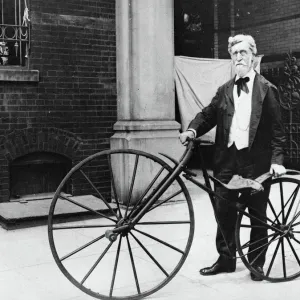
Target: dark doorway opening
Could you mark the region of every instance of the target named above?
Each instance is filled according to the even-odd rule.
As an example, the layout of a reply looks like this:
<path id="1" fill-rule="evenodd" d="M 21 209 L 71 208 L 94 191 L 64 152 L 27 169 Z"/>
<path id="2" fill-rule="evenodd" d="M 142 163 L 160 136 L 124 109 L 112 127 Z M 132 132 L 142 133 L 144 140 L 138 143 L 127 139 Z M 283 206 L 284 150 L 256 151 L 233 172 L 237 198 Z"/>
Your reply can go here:
<path id="1" fill-rule="evenodd" d="M 71 167 L 71 160 L 61 155 L 47 152 L 36 152 L 18 158 L 13 161 L 10 166 L 10 200 L 15 201 L 25 197 L 28 200 L 46 199 L 53 194 L 62 180 L 70 169 Z"/>
<path id="2" fill-rule="evenodd" d="M 193 57 L 212 58 L 214 57 L 214 1 L 210 0 L 174 0 L 175 14 L 175 55 L 180 55 Z"/>

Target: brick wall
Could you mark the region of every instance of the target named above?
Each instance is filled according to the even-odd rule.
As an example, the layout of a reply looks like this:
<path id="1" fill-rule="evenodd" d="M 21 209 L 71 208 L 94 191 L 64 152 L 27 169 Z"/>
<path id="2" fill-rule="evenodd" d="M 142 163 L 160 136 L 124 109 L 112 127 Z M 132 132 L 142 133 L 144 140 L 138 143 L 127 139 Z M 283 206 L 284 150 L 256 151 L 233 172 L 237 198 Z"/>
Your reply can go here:
<path id="1" fill-rule="evenodd" d="M 245 0 L 234 1 L 226 0 L 217 0 L 218 22 L 218 26 L 217 30 L 218 38 L 219 58 L 228 58 L 227 49 L 227 41 L 229 36 L 234 32 L 234 34 L 243 33 L 252 35 L 255 39 L 257 44 L 259 54 L 269 55 L 286 53 L 290 50 L 299 51 L 300 47 L 300 1 L 298 0 Z"/>
<path id="2" fill-rule="evenodd" d="M 231 7 L 230 0 L 218 0 L 216 4 L 217 6 L 216 13 L 217 11 L 218 25 L 217 33 L 218 39 L 217 38 L 218 44 L 218 58 L 226 59 L 230 59 L 228 52 L 228 38 L 231 34 L 230 23 L 231 25 L 231 15 L 230 17 Z"/>
<path id="3" fill-rule="evenodd" d="M 247 0 L 235 1 L 235 29 L 237 34 L 241 32 L 253 35 L 256 41 L 259 53 L 265 55 L 286 53 L 290 50 L 300 50 L 300 1 L 298 0 L 266 0 L 262 1 L 258 0 L 251 1 Z"/>
<path id="4" fill-rule="evenodd" d="M 31 24 L 31 45 L 29 65 L 29 69 L 40 70 L 40 79 L 38 83 L 10 82 L 0 82 L 0 191 L 0 201 L 7 201 L 9 197 L 9 166 L 11 161 L 25 154 L 40 151 L 59 153 L 71 159 L 74 164 L 89 155 L 105 148 L 109 148 L 109 138 L 112 134 L 112 127 L 116 120 L 116 56 L 115 33 L 115 0 L 51 0 L 31 0 L 29 4 Z"/>

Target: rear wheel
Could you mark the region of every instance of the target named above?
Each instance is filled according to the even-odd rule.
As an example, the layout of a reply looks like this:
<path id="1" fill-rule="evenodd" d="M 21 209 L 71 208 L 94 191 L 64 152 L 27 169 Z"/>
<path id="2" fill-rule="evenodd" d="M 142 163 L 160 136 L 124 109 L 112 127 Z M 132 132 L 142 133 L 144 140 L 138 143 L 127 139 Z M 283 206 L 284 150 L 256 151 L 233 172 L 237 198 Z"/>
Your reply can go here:
<path id="1" fill-rule="evenodd" d="M 243 262 L 250 271 L 266 280 L 274 282 L 288 281 L 300 276 L 300 195 L 299 191 L 300 187 L 300 180 L 294 177 L 285 176 L 275 179 L 266 180 L 263 184 L 265 189 L 270 188 L 267 210 L 267 219 L 260 218 L 255 225 L 251 224 L 250 217 L 241 212 L 238 217 L 236 229 L 236 240 L 238 252 Z M 258 238 L 250 241 L 250 231 L 255 227 L 267 230 L 267 238 Z M 266 252 L 266 260 L 264 266 L 264 275 L 259 274 L 254 267 L 256 261 Z M 248 256 L 250 252 L 255 253 L 255 257 L 251 259 L 251 264 L 248 260 Z"/>
<path id="2" fill-rule="evenodd" d="M 162 160 L 150 154 L 134 150 L 109 150 L 98 153 L 87 158 L 74 167 L 63 180 L 57 190 L 51 204 L 48 223 L 48 232 L 51 250 L 57 265 L 66 277 L 76 286 L 84 292 L 99 299 L 139 299 L 157 291 L 170 281 L 180 269 L 188 254 L 192 242 L 194 230 L 194 216 L 192 204 L 189 194 L 182 180 L 178 177 L 167 189 L 158 200 L 146 213 L 135 226 L 128 226 L 132 223 L 134 213 L 142 207 L 155 191 L 166 176 L 172 172 L 172 168 Z M 72 212 L 81 213 L 87 212 L 89 218 L 83 217 L 75 221 L 68 217 Z M 112 230 L 122 226 L 127 228 L 115 234 Z M 131 166 L 125 169 L 124 165 Z"/>

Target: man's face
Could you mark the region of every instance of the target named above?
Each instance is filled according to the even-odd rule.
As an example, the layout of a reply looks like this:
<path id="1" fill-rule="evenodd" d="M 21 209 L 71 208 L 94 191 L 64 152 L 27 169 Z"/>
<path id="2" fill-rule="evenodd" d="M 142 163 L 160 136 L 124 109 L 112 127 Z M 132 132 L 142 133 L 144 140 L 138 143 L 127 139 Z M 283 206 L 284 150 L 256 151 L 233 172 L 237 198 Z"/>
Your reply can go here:
<path id="1" fill-rule="evenodd" d="M 236 73 L 239 77 L 243 77 L 244 76 L 249 72 L 253 65 L 253 55 L 249 47 L 249 46 L 248 42 L 244 41 L 234 45 L 231 49 L 231 58 L 234 64 Z"/>

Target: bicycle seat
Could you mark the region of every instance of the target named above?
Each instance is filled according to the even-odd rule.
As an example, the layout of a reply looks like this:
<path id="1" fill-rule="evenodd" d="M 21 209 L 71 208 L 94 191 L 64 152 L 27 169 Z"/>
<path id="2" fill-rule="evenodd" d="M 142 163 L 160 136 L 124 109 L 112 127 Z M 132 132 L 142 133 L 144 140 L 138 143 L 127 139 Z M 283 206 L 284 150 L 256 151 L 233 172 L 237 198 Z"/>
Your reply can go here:
<path id="1" fill-rule="evenodd" d="M 230 190 L 239 191 L 251 190 L 253 194 L 254 193 L 259 192 L 264 190 L 263 186 L 258 181 L 246 178 L 241 177 L 243 176 L 237 175 L 233 175 L 233 176 L 230 181 L 226 184 L 215 178 L 211 176 L 208 176 L 216 183 L 217 183 Z"/>

